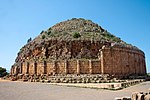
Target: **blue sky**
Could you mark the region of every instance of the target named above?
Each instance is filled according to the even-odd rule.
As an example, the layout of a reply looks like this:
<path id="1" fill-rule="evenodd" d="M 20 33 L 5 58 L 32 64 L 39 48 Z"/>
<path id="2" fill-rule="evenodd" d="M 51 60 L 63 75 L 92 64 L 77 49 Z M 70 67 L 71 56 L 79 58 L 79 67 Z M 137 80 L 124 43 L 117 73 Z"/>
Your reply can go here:
<path id="1" fill-rule="evenodd" d="M 9 71 L 11 66 L 14 62 L 18 52 L 22 46 L 26 44 L 27 40 L 31 37 L 33 38 L 37 36 L 43 30 L 45 30 L 57 23 L 68 19 L 75 18 L 82 18 L 89 19 L 96 23 L 100 25 L 111 33 L 119 37 L 123 40 L 138 47 L 145 52 L 146 57 L 146 61 L 148 72 L 150 72 L 150 0 L 0 0 L 0 41 L 1 39 L 0 46 L 0 66 L 7 68 Z"/>

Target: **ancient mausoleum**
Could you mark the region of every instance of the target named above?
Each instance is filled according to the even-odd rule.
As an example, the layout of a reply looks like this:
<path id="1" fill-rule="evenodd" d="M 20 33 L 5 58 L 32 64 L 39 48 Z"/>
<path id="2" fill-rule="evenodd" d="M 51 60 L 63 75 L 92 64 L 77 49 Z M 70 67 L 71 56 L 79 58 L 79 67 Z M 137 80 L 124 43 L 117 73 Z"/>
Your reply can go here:
<path id="1" fill-rule="evenodd" d="M 144 52 L 132 45 L 125 42 L 119 38 L 110 33 L 97 24 L 94 23 L 90 20 L 86 20 L 81 18 L 77 19 L 78 18 L 71 18 L 73 19 L 58 23 L 47 30 L 41 32 L 39 36 L 34 39 L 29 39 L 26 45 L 23 46 L 20 50 L 14 64 L 11 68 L 11 75 L 20 75 L 18 74 L 27 75 L 25 74 L 32 75 L 41 75 L 45 74 L 50 76 L 59 74 L 63 75 L 70 74 L 108 74 L 113 76 L 126 77 L 133 75 L 141 76 L 146 74 L 146 70 L 145 57 Z"/>

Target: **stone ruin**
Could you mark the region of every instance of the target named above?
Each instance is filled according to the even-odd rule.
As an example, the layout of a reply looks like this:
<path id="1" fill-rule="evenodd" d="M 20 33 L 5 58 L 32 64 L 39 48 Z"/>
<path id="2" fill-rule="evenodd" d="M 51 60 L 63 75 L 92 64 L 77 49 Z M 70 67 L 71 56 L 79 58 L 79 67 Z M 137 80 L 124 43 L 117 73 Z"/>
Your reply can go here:
<path id="1" fill-rule="evenodd" d="M 39 79 L 43 77 L 47 77 L 46 78 L 58 76 L 65 77 L 68 75 L 73 76 L 71 77 L 78 76 L 91 75 L 91 80 L 97 75 L 96 77 L 103 76 L 109 76 L 109 78 L 129 78 L 132 76 L 145 76 L 146 72 L 145 55 L 143 51 L 142 51 L 136 47 L 126 43 L 119 38 L 110 33 L 97 24 L 93 23 L 92 21 L 79 18 L 80 19 L 73 18 L 73 19 L 61 22 L 51 27 L 48 30 L 40 32 L 42 33 L 34 39 L 30 41 L 24 46 L 20 50 L 14 64 L 11 68 L 10 76 L 16 80 L 21 79 L 25 79 L 29 80 L 34 78 Z M 94 80 L 97 81 L 101 79 L 101 78 Z"/>
<path id="2" fill-rule="evenodd" d="M 148 92 L 133 92 L 131 97 L 116 97 L 115 100 L 150 100 L 150 88 Z"/>
<path id="3" fill-rule="evenodd" d="M 136 92 L 132 93 L 132 100 L 150 100 L 150 90 L 149 88 L 149 92 Z"/>

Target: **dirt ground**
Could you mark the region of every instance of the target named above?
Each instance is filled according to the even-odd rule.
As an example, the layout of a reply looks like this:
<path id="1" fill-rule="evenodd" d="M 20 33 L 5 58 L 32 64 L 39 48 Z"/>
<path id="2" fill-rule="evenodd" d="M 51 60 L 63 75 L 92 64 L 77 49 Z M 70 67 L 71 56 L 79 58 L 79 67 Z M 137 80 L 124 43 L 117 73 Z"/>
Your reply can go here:
<path id="1" fill-rule="evenodd" d="M 114 91 L 110 90 L 96 89 L 84 88 L 74 87 L 60 86 L 48 84 L 43 83 L 39 83 L 21 82 L 14 82 L 10 81 L 0 80 L 0 100 L 115 100 L 115 97 L 131 97 L 132 92 L 138 92 L 142 91 L 147 92 L 150 87 L 150 81 L 148 82 L 144 82 L 140 84 L 129 87 L 122 90 Z"/>

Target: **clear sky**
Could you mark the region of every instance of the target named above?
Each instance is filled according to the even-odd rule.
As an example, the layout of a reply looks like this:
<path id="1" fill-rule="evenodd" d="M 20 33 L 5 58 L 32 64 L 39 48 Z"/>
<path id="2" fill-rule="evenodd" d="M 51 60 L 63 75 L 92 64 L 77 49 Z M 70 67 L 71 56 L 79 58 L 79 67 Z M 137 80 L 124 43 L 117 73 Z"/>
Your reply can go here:
<path id="1" fill-rule="evenodd" d="M 0 66 L 5 67 L 9 71 L 11 66 L 14 62 L 18 52 L 22 46 L 26 44 L 27 40 L 31 37 L 32 38 L 36 37 L 43 30 L 45 30 L 57 23 L 68 19 L 75 18 L 82 18 L 89 19 L 96 23 L 100 25 L 111 33 L 119 37 L 123 40 L 138 47 L 145 52 L 146 57 L 146 61 L 148 72 L 150 72 L 150 0 L 0 0 L 0 57 Z"/>

